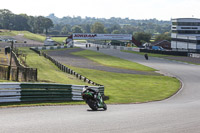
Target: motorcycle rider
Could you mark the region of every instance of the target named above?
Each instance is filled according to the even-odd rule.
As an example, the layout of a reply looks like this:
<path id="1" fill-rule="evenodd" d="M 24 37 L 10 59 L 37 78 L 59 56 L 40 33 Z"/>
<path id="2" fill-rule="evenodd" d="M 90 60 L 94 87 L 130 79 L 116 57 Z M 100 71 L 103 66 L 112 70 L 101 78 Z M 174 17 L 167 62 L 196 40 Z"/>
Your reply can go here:
<path id="1" fill-rule="evenodd" d="M 98 100 L 96 96 L 98 95 L 99 92 L 95 91 L 95 90 L 90 88 L 87 86 L 86 85 L 83 89 L 83 92 L 87 90 L 94 92 L 94 96 L 95 96 L 94 98 Z"/>
<path id="2" fill-rule="evenodd" d="M 105 111 L 106 109 L 107 111 L 107 107 L 103 100 L 103 99 L 98 89 L 98 91 L 97 91 L 87 86 L 86 85 L 83 89 L 83 93 L 87 91 L 87 90 L 91 92 L 93 92 L 94 96 L 93 94 L 93 98 L 97 101 L 97 106 L 101 108 L 103 107 Z"/>

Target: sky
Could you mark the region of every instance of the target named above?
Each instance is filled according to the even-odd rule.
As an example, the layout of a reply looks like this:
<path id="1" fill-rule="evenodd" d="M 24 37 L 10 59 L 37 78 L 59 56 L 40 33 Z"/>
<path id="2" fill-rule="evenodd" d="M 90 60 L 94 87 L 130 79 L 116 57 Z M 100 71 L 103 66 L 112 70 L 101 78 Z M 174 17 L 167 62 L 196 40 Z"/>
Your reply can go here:
<path id="1" fill-rule="evenodd" d="M 61 18 L 65 16 L 80 16 L 85 19 L 85 16 L 99 18 L 104 18 L 117 17 L 133 19 L 151 19 L 155 18 L 159 20 L 166 20 L 170 21 L 173 18 L 200 18 L 200 0 L 1 0 L 0 9 L 7 9 L 16 14 L 21 14 L 21 13 L 34 16 L 47 16 L 53 12 L 57 17 Z"/>

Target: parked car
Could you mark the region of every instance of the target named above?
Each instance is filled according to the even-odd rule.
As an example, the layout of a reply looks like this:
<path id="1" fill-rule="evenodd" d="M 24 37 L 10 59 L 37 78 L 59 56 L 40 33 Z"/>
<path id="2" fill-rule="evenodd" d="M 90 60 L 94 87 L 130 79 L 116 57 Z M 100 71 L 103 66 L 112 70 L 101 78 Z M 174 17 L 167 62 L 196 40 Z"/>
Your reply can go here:
<path id="1" fill-rule="evenodd" d="M 162 50 L 160 51 L 166 50 L 160 46 L 152 46 L 152 50 Z"/>

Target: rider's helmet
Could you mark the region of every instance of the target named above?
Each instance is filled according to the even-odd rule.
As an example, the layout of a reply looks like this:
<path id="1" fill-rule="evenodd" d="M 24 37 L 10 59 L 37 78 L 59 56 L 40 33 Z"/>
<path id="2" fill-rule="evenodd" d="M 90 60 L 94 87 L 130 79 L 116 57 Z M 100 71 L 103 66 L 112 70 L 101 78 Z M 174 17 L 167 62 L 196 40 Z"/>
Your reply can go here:
<path id="1" fill-rule="evenodd" d="M 83 88 L 83 92 L 88 89 L 88 86 L 86 86 Z"/>

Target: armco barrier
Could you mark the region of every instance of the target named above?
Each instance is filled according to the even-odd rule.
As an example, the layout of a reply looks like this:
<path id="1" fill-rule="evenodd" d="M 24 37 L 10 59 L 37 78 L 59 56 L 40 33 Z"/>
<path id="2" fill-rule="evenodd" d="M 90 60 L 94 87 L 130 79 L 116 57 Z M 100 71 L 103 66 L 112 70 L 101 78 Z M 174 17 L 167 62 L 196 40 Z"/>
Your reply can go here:
<path id="1" fill-rule="evenodd" d="M 188 56 L 188 52 L 178 51 L 166 51 L 156 50 L 144 49 L 140 49 L 140 52 L 155 53 L 160 54 L 171 55 L 184 56 Z"/>
<path id="2" fill-rule="evenodd" d="M 45 46 L 41 47 L 31 47 L 37 50 L 45 50 L 56 49 L 69 48 L 68 46 Z"/>
<path id="3" fill-rule="evenodd" d="M 0 83 L 0 103 L 7 102 L 24 102 L 33 101 L 31 102 L 38 101 L 82 101 L 81 93 L 84 87 L 83 85 L 73 85 L 63 84 L 35 83 Z M 104 86 L 88 86 L 96 90 L 100 90 L 99 91 L 104 97 Z"/>

